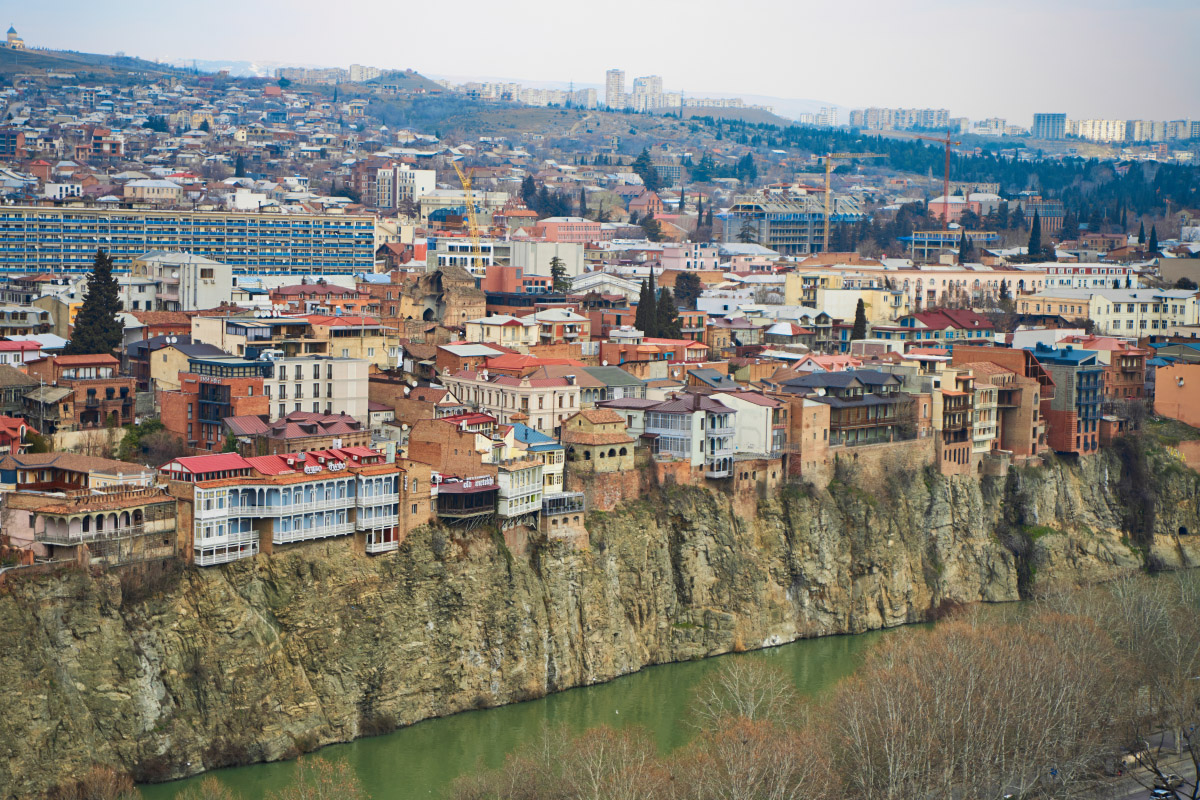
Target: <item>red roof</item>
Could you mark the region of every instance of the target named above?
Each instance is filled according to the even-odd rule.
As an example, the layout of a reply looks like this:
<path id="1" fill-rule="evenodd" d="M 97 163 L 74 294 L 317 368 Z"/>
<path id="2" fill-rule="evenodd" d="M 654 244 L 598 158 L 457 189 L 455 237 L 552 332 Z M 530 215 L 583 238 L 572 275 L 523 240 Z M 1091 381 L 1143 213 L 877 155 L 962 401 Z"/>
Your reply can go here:
<path id="1" fill-rule="evenodd" d="M 115 365 L 119 365 L 119 361 L 116 357 L 106 354 L 96 354 L 92 355 L 59 355 L 53 357 L 54 363 L 60 365 L 90 365 L 94 364 Z"/>
<path id="2" fill-rule="evenodd" d="M 251 464 L 239 454 L 233 453 L 220 453 L 216 454 L 182 457 L 176 459 L 172 462 L 184 468 L 184 471 L 194 474 L 201 474 L 219 471 L 232 471 L 250 468 Z"/>

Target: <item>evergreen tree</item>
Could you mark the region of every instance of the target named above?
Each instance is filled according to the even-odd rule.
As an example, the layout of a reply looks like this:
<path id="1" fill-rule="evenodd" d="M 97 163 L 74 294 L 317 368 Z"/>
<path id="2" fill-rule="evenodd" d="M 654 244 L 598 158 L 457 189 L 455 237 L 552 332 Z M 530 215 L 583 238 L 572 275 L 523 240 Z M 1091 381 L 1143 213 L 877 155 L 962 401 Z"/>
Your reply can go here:
<path id="1" fill-rule="evenodd" d="M 680 196 L 678 209 L 678 213 L 681 218 L 684 215 L 686 206 L 686 185 L 680 188 Z"/>
<path id="2" fill-rule="evenodd" d="M 972 257 L 973 251 L 971 240 L 968 239 L 964 230 L 960 236 L 958 255 L 958 263 L 963 264 L 968 263 Z"/>
<path id="3" fill-rule="evenodd" d="M 697 199 L 697 222 L 698 226 L 702 224 L 704 219 L 703 196 L 699 195 Z"/>
<path id="4" fill-rule="evenodd" d="M 713 223 L 713 214 L 712 207 L 711 202 L 706 212 L 706 218 L 705 223 L 707 227 L 711 230 Z"/>
<path id="5" fill-rule="evenodd" d="M 1122 207 L 1120 211 L 1119 220 L 1119 225 L 1122 233 L 1127 233 L 1126 222 L 1126 210 Z"/>
<path id="6" fill-rule="evenodd" d="M 999 289 L 999 298 L 1002 302 L 1011 299 L 1011 294 L 1006 280 L 1002 278 Z"/>
<path id="7" fill-rule="evenodd" d="M 1030 234 L 1027 247 L 1027 253 L 1030 258 L 1039 257 L 1042 252 L 1040 216 L 1040 212 L 1036 210 L 1030 228 Z"/>
<path id="8" fill-rule="evenodd" d="M 553 216 L 553 202 L 548 189 L 544 183 L 540 188 L 536 197 L 534 209 L 540 217 Z"/>
<path id="9" fill-rule="evenodd" d="M 236 157 L 235 162 L 235 177 L 245 177 L 246 175 L 243 155 L 239 153 Z"/>
<path id="10" fill-rule="evenodd" d="M 652 212 L 648 212 L 641 222 L 641 226 L 648 240 L 652 242 L 658 242 L 662 240 L 662 234 L 661 225 L 654 217 Z"/>
<path id="11" fill-rule="evenodd" d="M 586 217 L 588 212 L 586 194 L 586 190 L 582 187 L 580 188 L 579 203 L 579 216 Z"/>
<path id="12" fill-rule="evenodd" d="M 1072 241 L 1078 239 L 1079 235 L 1079 227 L 1078 218 L 1073 211 L 1066 211 L 1062 229 L 1059 236 L 1060 241 Z"/>
<path id="13" fill-rule="evenodd" d="M 639 221 L 638 215 L 636 211 L 631 211 L 629 215 L 628 221 L 629 225 L 637 225 Z"/>
<path id="14" fill-rule="evenodd" d="M 676 278 L 675 297 L 680 308 L 694 309 L 696 301 L 702 290 L 701 282 L 698 276 L 691 272 L 683 272 Z"/>
<path id="15" fill-rule="evenodd" d="M 657 311 L 653 292 L 647 280 L 643 280 L 635 315 L 634 326 L 647 337 L 652 337 L 656 335 L 657 319 Z"/>
<path id="16" fill-rule="evenodd" d="M 645 187 L 651 191 L 656 191 L 661 187 L 661 183 L 658 171 L 652 163 L 647 149 L 644 149 L 635 160 L 632 166 L 633 171 L 641 178 Z"/>
<path id="17" fill-rule="evenodd" d="M 522 181 L 521 188 L 521 195 L 526 207 L 532 209 L 536 201 L 537 193 L 537 188 L 534 180 L 531 175 L 527 175 Z"/>
<path id="18" fill-rule="evenodd" d="M 1024 229 L 1025 223 L 1025 217 L 1024 210 L 1019 202 L 1012 210 L 1012 217 L 1010 223 L 1010 227 L 1017 230 Z"/>
<path id="19" fill-rule="evenodd" d="M 116 316 L 122 310 L 118 282 L 112 274 L 112 260 L 103 249 L 98 249 L 94 261 L 93 271 L 88 275 L 82 304 L 77 314 L 71 339 L 62 352 L 68 355 L 83 355 L 110 354 L 120 346 L 123 338 L 123 326 Z"/>
<path id="20" fill-rule="evenodd" d="M 664 287 L 661 291 L 656 307 L 656 325 L 658 337 L 678 339 L 682 337 L 681 324 L 672 294 L 669 288 Z"/>
<path id="21" fill-rule="evenodd" d="M 1137 240 L 1139 245 L 1144 245 L 1146 242 L 1146 235 L 1144 225 L 1144 220 L 1140 224 Z"/>
<path id="22" fill-rule="evenodd" d="M 552 281 L 552 287 L 554 291 L 566 292 L 570 285 L 567 280 L 565 263 L 560 257 L 554 256 L 550 261 L 550 270 Z"/>
<path id="23" fill-rule="evenodd" d="M 1156 225 L 1152 225 L 1147 248 L 1148 252 L 1156 254 L 1159 252 L 1159 245 L 1156 227 Z"/>
<path id="24" fill-rule="evenodd" d="M 858 341 L 866 338 L 867 334 L 867 321 L 864 301 L 860 298 L 857 303 L 854 322 L 850 338 L 851 341 Z"/>
<path id="25" fill-rule="evenodd" d="M 746 244 L 756 243 L 756 236 L 753 228 L 749 220 L 745 219 L 736 237 L 738 242 Z M 711 215 L 711 206 L 709 212 Z"/>

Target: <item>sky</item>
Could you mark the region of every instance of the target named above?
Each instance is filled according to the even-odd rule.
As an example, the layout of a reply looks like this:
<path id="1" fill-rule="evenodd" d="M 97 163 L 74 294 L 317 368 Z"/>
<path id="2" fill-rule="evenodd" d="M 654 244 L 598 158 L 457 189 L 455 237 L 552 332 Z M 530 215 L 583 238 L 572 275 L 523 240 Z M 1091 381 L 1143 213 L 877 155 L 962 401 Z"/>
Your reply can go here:
<path id="1" fill-rule="evenodd" d="M 1200 119 L 1200 2 L 1193 0 L 868 0 L 814 3 L 810 0 L 653 0 L 633 4 L 601 2 L 503 3 L 490 0 L 439 2 L 272 0 L 206 0 L 188 4 L 158 0 L 53 0 L 32 3 L 0 2 L 0 24 L 14 24 L 28 45 L 169 60 L 185 59 L 263 61 L 339 66 L 355 63 L 434 74 L 602 85 L 606 68 L 625 68 L 628 86 L 634 76 L 660 74 L 668 91 L 758 95 L 819 100 L 850 108 L 871 106 L 948 108 L 953 116 L 1006 118 L 1012 124 L 1028 125 L 1034 112 L 1066 112 L 1070 118 Z"/>

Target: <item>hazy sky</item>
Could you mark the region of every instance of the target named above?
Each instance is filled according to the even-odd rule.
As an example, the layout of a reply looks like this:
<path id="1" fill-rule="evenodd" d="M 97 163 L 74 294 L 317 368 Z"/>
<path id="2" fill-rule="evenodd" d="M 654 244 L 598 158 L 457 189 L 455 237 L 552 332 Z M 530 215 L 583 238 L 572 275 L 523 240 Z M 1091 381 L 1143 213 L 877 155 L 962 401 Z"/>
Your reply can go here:
<path id="1" fill-rule="evenodd" d="M 624 67 L 628 76 L 662 74 L 666 88 L 823 100 L 850 107 L 891 106 L 947 107 L 954 116 L 998 116 L 1027 125 L 1034 111 L 1060 111 L 1077 118 L 1200 118 L 1200 0 L 882 0 L 813 2 L 780 0 L 515 3 L 475 0 L 410 2 L 303 0 L 201 0 L 189 3 L 154 0 L 41 0 L 0 5 L 29 45 L 167 59 L 262 60 L 331 65 L 364 64 L 442 74 L 601 84 L 607 67 Z"/>

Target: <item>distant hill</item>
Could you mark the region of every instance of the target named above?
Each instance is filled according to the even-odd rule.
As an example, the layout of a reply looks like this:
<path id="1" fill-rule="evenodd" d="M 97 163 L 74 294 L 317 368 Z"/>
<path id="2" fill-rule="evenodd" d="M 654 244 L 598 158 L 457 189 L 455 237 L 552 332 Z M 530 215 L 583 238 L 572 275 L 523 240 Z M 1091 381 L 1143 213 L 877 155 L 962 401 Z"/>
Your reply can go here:
<path id="1" fill-rule="evenodd" d="M 9 75 L 22 72 L 50 70 L 73 73 L 105 73 L 117 75 L 133 72 L 154 73 L 174 75 L 183 74 L 183 70 L 171 66 L 136 58 L 67 51 L 45 50 L 13 50 L 0 47 L 0 74 Z"/>
<path id="2" fill-rule="evenodd" d="M 703 107 L 690 107 L 683 110 L 684 118 L 699 117 L 708 117 L 726 120 L 735 119 L 754 124 L 763 123 L 785 127 L 794 124 L 794 121 L 786 119 L 766 110 L 749 108 Z"/>
<path id="3" fill-rule="evenodd" d="M 444 88 L 435 82 L 417 72 L 410 70 L 398 70 L 385 73 L 379 77 L 366 82 L 367 86 L 373 85 L 394 84 L 399 86 L 402 91 L 415 92 L 423 91 L 429 93 L 445 92 Z"/>

